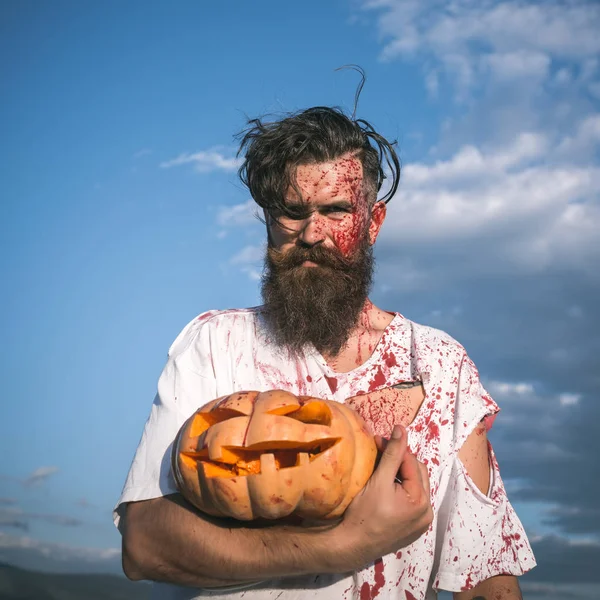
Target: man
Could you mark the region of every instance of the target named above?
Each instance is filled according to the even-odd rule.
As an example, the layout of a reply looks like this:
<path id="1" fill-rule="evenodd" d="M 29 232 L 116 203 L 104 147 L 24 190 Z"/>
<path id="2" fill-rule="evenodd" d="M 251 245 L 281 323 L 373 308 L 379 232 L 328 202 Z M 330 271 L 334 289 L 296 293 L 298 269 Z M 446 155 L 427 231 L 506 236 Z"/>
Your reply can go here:
<path id="1" fill-rule="evenodd" d="M 451 590 L 457 600 L 479 597 L 511 599 L 521 598 L 516 576 L 536 565 L 523 528 L 507 499 L 497 465 L 486 439 L 486 425 L 499 409 L 480 384 L 477 372 L 462 346 L 446 334 L 377 308 L 368 299 L 373 267 L 372 249 L 386 216 L 386 202 L 376 199 L 383 180 L 382 160 L 386 159 L 394 177 L 388 200 L 398 184 L 399 164 L 392 146 L 363 121 L 352 120 L 336 109 L 317 107 L 268 124 L 255 119 L 241 141 L 246 158 L 240 175 L 264 213 L 269 241 L 262 289 L 264 305 L 260 308 L 209 312 L 192 321 L 175 340 L 158 386 L 158 393 L 114 516 L 123 536 L 123 568 L 130 579 L 153 579 L 155 598 L 335 599 L 400 598 L 408 600 L 436 598 L 436 589 Z M 178 495 L 169 469 L 172 440 L 183 423 L 202 403 L 242 389 L 278 389 L 349 403 L 366 419 L 384 447 L 380 463 L 363 491 L 353 500 L 340 522 L 328 527 L 256 526 L 211 518 L 194 509 Z"/>

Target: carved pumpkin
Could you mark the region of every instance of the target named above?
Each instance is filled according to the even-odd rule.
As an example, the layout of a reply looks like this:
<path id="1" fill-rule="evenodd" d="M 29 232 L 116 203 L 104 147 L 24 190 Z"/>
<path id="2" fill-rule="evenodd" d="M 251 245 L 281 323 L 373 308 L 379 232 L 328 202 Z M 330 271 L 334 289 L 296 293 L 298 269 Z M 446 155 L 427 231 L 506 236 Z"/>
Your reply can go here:
<path id="1" fill-rule="evenodd" d="M 352 408 L 336 402 L 303 396 L 298 397 L 285 391 L 275 390 L 261 393 L 256 391 L 238 392 L 210 402 L 194 413 L 180 429 L 173 448 L 172 463 L 174 477 L 183 496 L 194 505 L 207 514 L 244 520 L 281 518 L 289 515 L 314 519 L 331 519 L 341 516 L 355 495 L 363 488 L 373 470 L 377 452 L 375 442 L 364 421 Z"/>

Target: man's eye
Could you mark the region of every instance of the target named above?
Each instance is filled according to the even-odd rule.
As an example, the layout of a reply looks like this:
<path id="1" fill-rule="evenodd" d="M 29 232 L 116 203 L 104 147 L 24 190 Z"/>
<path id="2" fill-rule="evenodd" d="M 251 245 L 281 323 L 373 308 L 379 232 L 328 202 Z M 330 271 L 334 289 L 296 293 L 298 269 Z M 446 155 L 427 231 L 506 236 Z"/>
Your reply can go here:
<path id="1" fill-rule="evenodd" d="M 349 211 L 348 209 L 343 207 L 337 206 L 332 206 L 330 207 L 326 207 L 323 212 L 326 214 L 330 214 L 341 215 L 348 213 Z"/>
<path id="2" fill-rule="evenodd" d="M 298 218 L 300 211 L 292 208 L 287 207 L 284 209 L 272 209 L 268 212 L 272 218 L 278 220 L 282 218 Z"/>
<path id="3" fill-rule="evenodd" d="M 294 220 L 302 220 L 308 217 L 310 212 L 305 209 L 301 208 L 288 208 L 282 216 Z"/>

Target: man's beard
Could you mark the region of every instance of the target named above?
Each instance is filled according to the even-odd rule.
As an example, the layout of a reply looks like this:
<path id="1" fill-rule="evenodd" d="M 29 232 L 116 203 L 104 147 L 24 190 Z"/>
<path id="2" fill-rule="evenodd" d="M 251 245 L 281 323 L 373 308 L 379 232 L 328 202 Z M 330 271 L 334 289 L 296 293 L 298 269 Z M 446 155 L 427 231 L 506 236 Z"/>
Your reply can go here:
<path id="1" fill-rule="evenodd" d="M 264 317 L 271 339 L 277 345 L 298 354 L 307 344 L 311 344 L 322 354 L 336 356 L 346 343 L 353 328 L 357 323 L 371 287 L 374 262 L 372 247 L 366 234 L 355 252 L 350 258 L 345 258 L 336 250 L 323 247 L 319 245 L 309 248 L 293 247 L 281 253 L 269 247 L 267 251 L 261 291 L 265 307 Z M 319 266 L 302 267 L 304 261 L 311 261 Z"/>

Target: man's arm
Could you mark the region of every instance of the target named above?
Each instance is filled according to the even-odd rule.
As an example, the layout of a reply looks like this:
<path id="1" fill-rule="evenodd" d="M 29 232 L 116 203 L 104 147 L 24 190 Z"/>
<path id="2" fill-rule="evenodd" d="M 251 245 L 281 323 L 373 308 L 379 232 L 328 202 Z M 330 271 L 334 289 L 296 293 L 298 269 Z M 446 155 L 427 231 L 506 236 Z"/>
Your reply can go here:
<path id="1" fill-rule="evenodd" d="M 490 466 L 489 451 L 485 423 L 480 422 L 464 443 L 459 452 L 459 457 L 471 479 L 483 493 L 487 495 L 490 483 Z M 453 594 L 454 600 L 512 600 L 521 600 L 522 598 L 517 578 L 512 575 L 499 575 L 488 579 L 480 583 L 470 590 Z"/>
<path id="2" fill-rule="evenodd" d="M 243 526 L 239 523 L 222 521 L 201 513 L 176 493 L 166 497 L 131 503 L 127 507 L 123 529 L 123 567 L 126 575 L 133 580 L 147 579 L 170 582 L 193 587 L 221 587 L 288 574 L 300 574 L 312 568 L 324 572 L 336 570 L 336 563 L 326 564 L 337 541 L 334 535 L 320 535 L 324 531 L 303 529 L 299 527 L 275 526 L 262 529 Z"/>
<path id="3" fill-rule="evenodd" d="M 364 489 L 353 500 L 339 524 L 321 529 L 281 526 L 263 528 L 229 527 L 223 522 L 200 513 L 175 496 L 131 503 L 127 507 L 123 528 L 123 567 L 128 578 L 164 581 L 194 587 L 217 587 L 280 577 L 321 573 L 342 573 L 357 570 L 374 560 L 411 543 L 426 531 L 432 520 L 427 471 L 406 448 L 406 432 L 399 425 L 386 447 L 376 470 Z M 403 480 L 401 484 L 394 482 L 397 475 Z"/>

